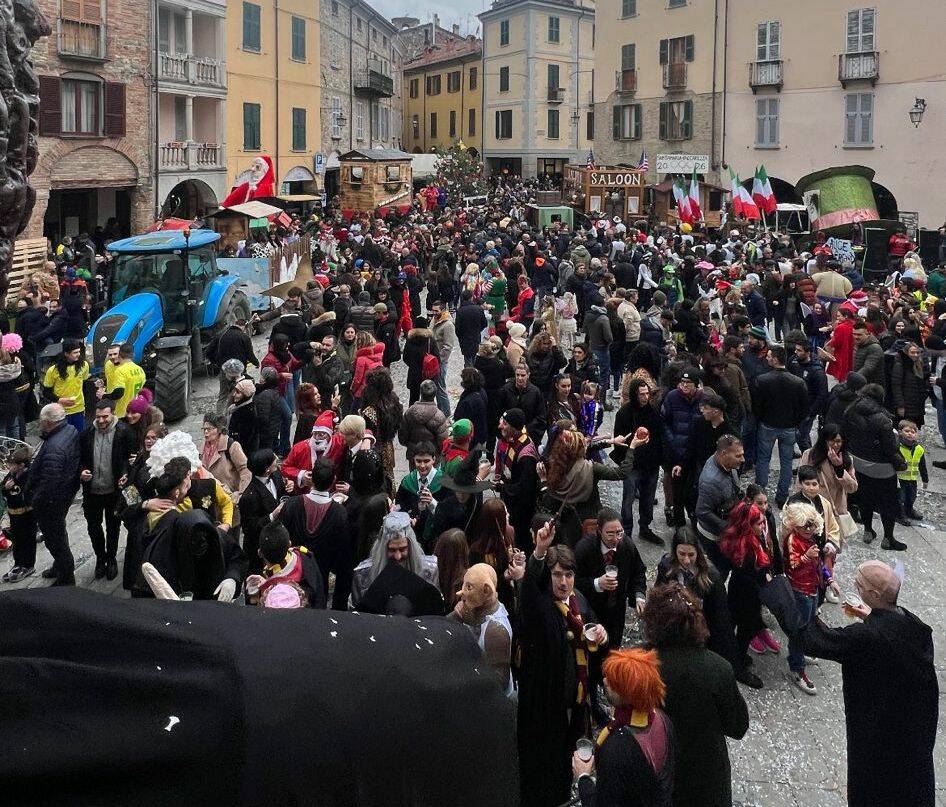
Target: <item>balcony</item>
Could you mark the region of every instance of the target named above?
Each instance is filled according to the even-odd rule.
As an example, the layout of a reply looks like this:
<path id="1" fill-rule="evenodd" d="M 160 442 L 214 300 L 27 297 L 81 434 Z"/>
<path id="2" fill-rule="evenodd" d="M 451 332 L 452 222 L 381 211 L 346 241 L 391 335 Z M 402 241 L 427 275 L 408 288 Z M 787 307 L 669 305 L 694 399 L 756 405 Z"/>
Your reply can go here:
<path id="1" fill-rule="evenodd" d="M 758 61 L 750 64 L 750 74 L 749 81 L 750 87 L 755 94 L 759 88 L 774 88 L 780 91 L 783 85 L 783 64 L 781 60 L 769 60 L 767 61 Z"/>
<path id="2" fill-rule="evenodd" d="M 355 91 L 379 97 L 392 97 L 394 93 L 393 78 L 385 73 L 381 61 L 369 59 L 366 67 L 356 71 L 353 81 Z"/>
<path id="3" fill-rule="evenodd" d="M 160 52 L 158 60 L 158 76 L 160 81 L 168 81 L 196 86 L 222 89 L 226 87 L 226 64 L 210 57 L 198 57 L 182 53 L 172 53 Z"/>
<path id="4" fill-rule="evenodd" d="M 225 170 L 224 151 L 220 145 L 212 143 L 204 143 L 172 141 L 160 144 L 159 167 L 163 172 Z"/>
<path id="5" fill-rule="evenodd" d="M 615 71 L 615 91 L 621 94 L 630 95 L 635 93 L 637 88 L 636 73 L 636 69 L 627 69 L 625 70 Z"/>
<path id="6" fill-rule="evenodd" d="M 104 24 L 79 21 L 61 18 L 58 21 L 58 54 L 62 57 L 95 61 L 106 61 L 106 32 Z"/>
<path id="7" fill-rule="evenodd" d="M 879 76 L 879 51 L 839 54 L 839 65 L 838 78 L 843 87 L 846 87 L 848 82 L 861 81 L 868 81 L 872 84 L 876 84 Z"/>
<path id="8" fill-rule="evenodd" d="M 563 88 L 547 87 L 547 102 L 550 104 L 561 104 L 564 100 L 565 90 Z"/>
<path id="9" fill-rule="evenodd" d="M 687 82 L 687 62 L 672 62 L 667 64 L 663 65 L 663 88 L 667 90 L 681 90 L 686 88 Z"/>

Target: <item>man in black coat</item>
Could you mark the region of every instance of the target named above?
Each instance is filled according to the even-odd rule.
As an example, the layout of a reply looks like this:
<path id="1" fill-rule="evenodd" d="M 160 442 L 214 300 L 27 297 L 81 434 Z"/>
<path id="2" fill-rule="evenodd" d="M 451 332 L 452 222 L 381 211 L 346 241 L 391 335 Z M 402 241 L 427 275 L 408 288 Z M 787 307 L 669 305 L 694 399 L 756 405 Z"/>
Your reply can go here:
<path id="1" fill-rule="evenodd" d="M 854 581 L 863 603 L 845 603 L 844 612 L 863 621 L 839 628 L 829 628 L 816 619 L 800 635 L 807 654 L 841 663 L 846 722 L 848 803 L 851 807 L 933 807 L 936 799 L 933 754 L 938 722 L 939 692 L 931 628 L 912 613 L 897 605 L 901 582 L 893 570 L 883 562 L 874 560 L 860 564 Z"/>
<path id="2" fill-rule="evenodd" d="M 628 603 L 633 604 L 638 614 L 642 613 L 646 595 L 646 567 L 637 548 L 623 529 L 620 513 L 605 506 L 597 515 L 597 534 L 584 536 L 575 547 L 576 567 L 575 586 L 584 596 L 611 638 L 612 647 L 619 647 L 623 636 Z M 596 716 L 604 713 L 597 701 L 597 689 L 601 679 L 602 654 L 595 654 L 590 665 L 591 694 Z M 614 567 L 609 575 L 608 567 Z"/>
<path id="3" fill-rule="evenodd" d="M 249 564 L 249 574 L 260 574 L 264 563 L 259 554 L 259 541 L 262 528 L 273 521 L 273 514 L 280 500 L 287 495 L 286 483 L 279 469 L 279 464 L 275 454 L 270 448 L 263 448 L 252 453 L 248 459 L 248 467 L 253 476 L 249 484 L 240 496 L 238 504 L 243 535 L 243 545 Z"/>
<path id="4" fill-rule="evenodd" d="M 757 484 L 764 489 L 768 483 L 771 457 L 776 440 L 779 445 L 780 476 L 776 493 L 776 502 L 780 508 L 787 499 L 792 477 L 792 462 L 798 427 L 809 417 L 809 395 L 805 381 L 786 370 L 786 350 L 780 346 L 772 346 L 769 350 L 768 360 L 772 369 L 757 378 L 751 392 L 754 413 L 758 423 L 756 464 L 755 475 Z"/>
<path id="5" fill-rule="evenodd" d="M 80 454 L 80 478 L 83 488 L 82 506 L 90 539 L 96 556 L 95 579 L 106 577 L 109 581 L 117 578 L 118 571 L 116 558 L 121 521 L 118 511 L 121 497 L 120 490 L 126 482 L 130 456 L 138 451 L 133 435 L 127 424 L 114 416 L 114 399 L 104 397 L 96 403 L 94 423 L 84 429 L 79 438 Z M 101 529 L 104 516 L 105 532 Z"/>
<path id="6" fill-rule="evenodd" d="M 226 360 L 237 359 L 246 367 L 251 365 L 258 366 L 259 362 L 254 352 L 250 336 L 246 332 L 246 321 L 238 319 L 211 342 L 207 350 L 207 359 L 220 368 Z"/>
<path id="7" fill-rule="evenodd" d="M 790 365 L 791 371 L 805 381 L 807 387 L 809 400 L 809 410 L 807 418 L 801 423 L 798 429 L 798 447 L 802 452 L 811 447 L 811 431 L 815 420 L 825 412 L 828 402 L 828 382 L 824 367 L 820 361 L 812 355 L 810 343 L 797 343 L 794 347 L 794 360 Z"/>
<path id="8" fill-rule="evenodd" d="M 485 312 L 482 306 L 472 300 L 472 294 L 467 288 L 461 292 L 460 305 L 455 315 L 455 329 L 457 338 L 464 360 L 464 366 L 471 366 L 476 356 L 477 350 L 482 338 L 483 331 L 487 328 L 488 324 Z"/>
<path id="9" fill-rule="evenodd" d="M 59 403 L 53 403 L 42 407 L 39 420 L 42 443 L 30 466 L 27 488 L 27 497 L 36 516 L 38 525 L 43 534 L 46 546 L 53 558 L 53 565 L 42 573 L 43 578 L 54 580 L 53 585 L 75 585 L 74 569 L 75 565 L 66 528 L 66 516 L 78 490 L 80 454 L 78 432 L 66 419 L 65 411 Z"/>
<path id="10" fill-rule="evenodd" d="M 535 444 L 539 444 L 546 429 L 546 402 L 539 388 L 530 382 L 530 372 L 527 365 L 523 361 L 515 369 L 515 378 L 503 386 L 500 392 L 499 401 L 501 411 L 516 409 L 520 410 L 525 418 L 528 435 Z"/>

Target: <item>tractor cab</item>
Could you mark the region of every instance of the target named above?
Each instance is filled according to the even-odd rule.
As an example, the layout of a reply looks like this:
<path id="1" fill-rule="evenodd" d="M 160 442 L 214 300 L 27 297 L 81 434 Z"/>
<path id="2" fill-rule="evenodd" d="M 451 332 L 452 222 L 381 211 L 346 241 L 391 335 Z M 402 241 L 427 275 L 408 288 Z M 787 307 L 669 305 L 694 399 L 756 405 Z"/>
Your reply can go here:
<path id="1" fill-rule="evenodd" d="M 168 421 L 179 419 L 189 413 L 189 394 L 192 369 L 204 365 L 203 349 L 214 336 L 238 318 L 248 320 L 250 316 L 249 302 L 241 281 L 218 268 L 214 248 L 221 235 L 208 230 L 197 229 L 152 232 L 113 242 L 108 247 L 114 258 L 106 295 L 108 309 L 93 325 L 87 338 L 92 350 L 92 369 L 102 368 L 109 345 L 127 343 L 134 346 L 134 360 L 144 368 L 154 387 L 156 405 L 162 409 Z"/>

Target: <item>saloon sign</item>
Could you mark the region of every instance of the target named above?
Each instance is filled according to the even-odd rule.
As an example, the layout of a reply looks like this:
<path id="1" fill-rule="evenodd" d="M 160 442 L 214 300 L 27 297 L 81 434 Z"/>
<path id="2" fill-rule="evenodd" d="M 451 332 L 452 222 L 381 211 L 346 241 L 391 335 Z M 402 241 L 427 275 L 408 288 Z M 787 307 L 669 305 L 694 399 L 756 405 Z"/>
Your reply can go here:
<path id="1" fill-rule="evenodd" d="M 612 187 L 641 186 L 643 183 L 644 172 L 638 171 L 590 171 L 589 183 L 591 187 Z"/>

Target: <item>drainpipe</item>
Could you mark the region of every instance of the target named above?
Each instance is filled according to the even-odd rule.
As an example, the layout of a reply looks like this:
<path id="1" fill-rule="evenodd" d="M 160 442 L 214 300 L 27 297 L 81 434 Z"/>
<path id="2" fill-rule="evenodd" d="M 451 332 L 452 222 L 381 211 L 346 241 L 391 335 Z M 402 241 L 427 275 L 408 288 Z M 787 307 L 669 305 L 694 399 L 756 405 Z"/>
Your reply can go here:
<path id="1" fill-rule="evenodd" d="M 713 56 L 712 79 L 711 110 L 711 132 L 710 165 L 711 170 L 717 169 L 716 154 L 716 110 L 717 64 L 717 52 L 719 13 L 718 6 L 719 0 L 714 0 L 714 15 Z"/>
<path id="2" fill-rule="evenodd" d="M 279 166 L 280 140 L 279 136 L 280 130 L 279 88 L 280 82 L 279 57 L 279 0 L 275 0 L 275 24 L 274 28 L 275 36 L 275 139 L 276 146 L 275 151 L 275 190 L 277 194 L 280 192 L 281 180 L 281 175 Z"/>
<path id="3" fill-rule="evenodd" d="M 463 133 L 464 123 L 463 119 L 465 110 L 464 100 L 465 94 L 465 88 L 467 80 L 466 69 L 466 64 L 461 61 L 461 102 L 459 114 L 460 119 L 458 128 L 459 134 L 459 139 L 463 140 Z"/>
<path id="4" fill-rule="evenodd" d="M 725 166 L 726 160 L 725 156 L 726 152 L 727 94 L 728 75 L 727 62 L 728 38 L 728 22 L 729 0 L 725 0 L 724 7 L 724 23 L 723 60 L 722 111 L 721 154 L 721 164 Z"/>
<path id="5" fill-rule="evenodd" d="M 154 0 L 152 4 L 153 18 L 152 24 L 154 45 L 153 62 L 154 102 L 154 146 L 153 150 L 154 168 L 154 197 L 155 219 L 160 216 L 161 206 L 159 191 L 160 156 L 159 129 L 159 100 L 158 77 L 159 24 L 158 23 L 159 17 L 158 0 Z"/>
<path id="6" fill-rule="evenodd" d="M 349 131 L 349 150 L 353 151 L 353 133 L 354 125 L 353 104 L 354 86 L 353 63 L 353 4 L 349 4 L 349 33 L 348 37 L 349 45 L 349 70 L 350 82 L 348 90 L 349 94 L 349 115 L 348 119 Z"/>

